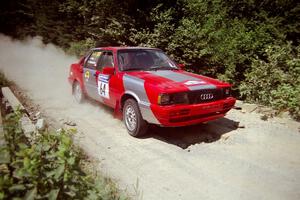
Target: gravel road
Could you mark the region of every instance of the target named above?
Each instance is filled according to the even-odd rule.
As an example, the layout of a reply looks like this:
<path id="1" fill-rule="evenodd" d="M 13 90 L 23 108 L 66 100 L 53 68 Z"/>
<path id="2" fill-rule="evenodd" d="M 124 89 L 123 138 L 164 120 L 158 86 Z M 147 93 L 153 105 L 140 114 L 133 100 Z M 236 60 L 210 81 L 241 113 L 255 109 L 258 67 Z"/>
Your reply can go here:
<path id="1" fill-rule="evenodd" d="M 77 106 L 71 95 L 71 88 L 67 81 L 69 66 L 76 58 L 65 55 L 62 50 L 52 45 L 43 45 L 38 38 L 28 40 L 24 42 L 14 41 L 3 35 L 0 38 L 0 68 L 8 78 L 15 81 L 41 109 L 42 114 L 57 119 L 56 123 L 61 123 L 61 119 L 75 121 L 79 132 L 75 140 L 87 153 L 92 158 L 99 163 L 96 168 L 118 181 L 121 188 L 125 189 L 137 199 L 153 200 L 186 199 L 273 199 L 300 199 L 300 142 L 299 123 L 286 119 L 275 118 L 264 121 L 260 119 L 260 114 L 233 110 L 224 118 L 210 123 L 181 128 L 165 128 L 151 127 L 147 137 L 139 140 L 128 135 L 121 120 L 113 118 L 113 111 L 103 106 L 90 102 Z"/>

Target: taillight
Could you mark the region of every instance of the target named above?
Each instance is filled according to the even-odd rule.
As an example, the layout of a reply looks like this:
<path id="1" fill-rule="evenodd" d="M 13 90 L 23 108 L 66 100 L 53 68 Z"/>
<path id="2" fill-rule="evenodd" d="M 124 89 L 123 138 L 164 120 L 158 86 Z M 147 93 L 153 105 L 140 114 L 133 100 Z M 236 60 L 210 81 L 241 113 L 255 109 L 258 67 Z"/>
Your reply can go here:
<path id="1" fill-rule="evenodd" d="M 224 97 L 228 97 L 231 96 L 231 88 L 225 88 L 223 89 L 224 93 Z"/>

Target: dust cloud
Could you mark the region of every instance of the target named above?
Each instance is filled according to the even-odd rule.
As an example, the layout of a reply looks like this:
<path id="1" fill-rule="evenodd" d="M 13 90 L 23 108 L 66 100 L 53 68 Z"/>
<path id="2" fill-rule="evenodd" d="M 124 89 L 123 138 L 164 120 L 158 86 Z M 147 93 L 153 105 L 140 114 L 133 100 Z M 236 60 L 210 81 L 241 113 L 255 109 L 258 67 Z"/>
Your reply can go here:
<path id="1" fill-rule="evenodd" d="M 3 35 L 0 35 L 0 67 L 6 76 L 17 84 L 23 89 L 30 88 L 35 91 L 30 92 L 34 99 L 41 96 L 46 97 L 52 100 L 68 101 L 69 96 L 69 85 L 67 85 L 67 77 L 70 63 L 75 62 L 76 58 L 65 54 L 63 50 L 51 44 L 43 44 L 40 37 L 28 38 L 23 41 L 17 41 Z"/>
<path id="2" fill-rule="evenodd" d="M 113 117 L 111 113 L 106 113 L 104 107 L 87 103 L 79 106 L 74 100 L 71 93 L 71 86 L 68 81 L 69 68 L 71 64 L 78 61 L 76 57 L 68 55 L 60 48 L 52 44 L 43 44 L 41 37 L 28 38 L 22 41 L 14 40 L 7 36 L 0 34 L 0 69 L 8 79 L 13 81 L 36 103 L 40 105 L 44 112 L 48 114 L 57 116 L 57 118 L 79 119 L 83 116 L 86 116 L 103 121 L 110 121 Z"/>

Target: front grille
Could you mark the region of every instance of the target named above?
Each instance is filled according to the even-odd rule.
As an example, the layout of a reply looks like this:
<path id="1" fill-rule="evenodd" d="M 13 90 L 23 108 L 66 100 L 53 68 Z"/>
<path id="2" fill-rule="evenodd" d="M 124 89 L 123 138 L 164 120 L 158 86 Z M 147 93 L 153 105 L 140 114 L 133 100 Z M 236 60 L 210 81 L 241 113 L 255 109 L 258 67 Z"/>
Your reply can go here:
<path id="1" fill-rule="evenodd" d="M 223 89 L 221 88 L 219 89 L 207 89 L 203 90 L 191 91 L 188 93 L 189 102 L 190 104 L 194 104 L 205 103 L 214 101 L 219 100 L 224 98 L 223 91 Z"/>

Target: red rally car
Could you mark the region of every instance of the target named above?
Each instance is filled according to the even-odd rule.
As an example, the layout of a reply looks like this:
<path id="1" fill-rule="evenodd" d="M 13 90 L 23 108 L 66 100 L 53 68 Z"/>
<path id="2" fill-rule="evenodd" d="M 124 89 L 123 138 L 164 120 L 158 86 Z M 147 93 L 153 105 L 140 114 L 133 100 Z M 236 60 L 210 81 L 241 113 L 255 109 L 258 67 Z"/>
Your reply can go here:
<path id="1" fill-rule="evenodd" d="M 155 124 L 167 127 L 185 126 L 217 119 L 224 116 L 234 105 L 236 100 L 230 95 L 230 84 L 226 83 L 207 77 L 187 72 L 182 69 L 182 65 L 178 65 L 167 56 L 162 50 L 155 48 L 131 47 L 107 47 L 103 48 L 96 48 L 87 53 L 78 63 L 72 64 L 70 68 L 69 81 L 72 86 L 72 91 L 75 98 L 78 102 L 82 102 L 85 97 L 89 97 L 105 104 L 115 109 L 115 113 L 122 113 L 123 117 L 124 123 L 130 135 L 137 137 L 143 135 L 147 130 L 148 124 Z"/>

